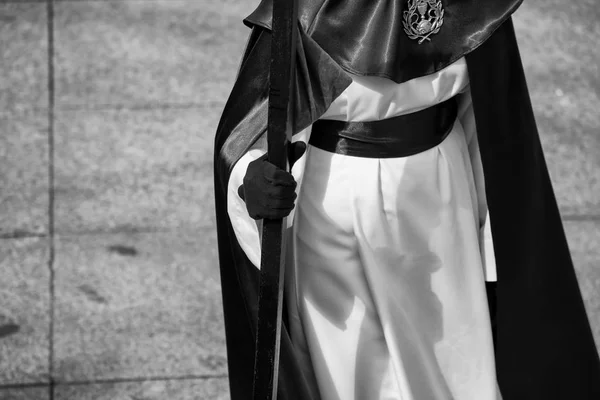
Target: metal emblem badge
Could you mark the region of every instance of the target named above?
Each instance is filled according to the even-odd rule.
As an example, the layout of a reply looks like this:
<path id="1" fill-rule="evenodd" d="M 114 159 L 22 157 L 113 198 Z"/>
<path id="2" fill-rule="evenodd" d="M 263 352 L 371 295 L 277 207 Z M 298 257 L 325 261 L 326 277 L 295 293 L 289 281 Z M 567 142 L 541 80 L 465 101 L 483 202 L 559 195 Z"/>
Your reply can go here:
<path id="1" fill-rule="evenodd" d="M 444 11 L 441 0 L 408 0 L 408 11 L 404 11 L 403 16 L 403 22 L 404 30 L 410 39 L 418 40 L 419 44 L 431 40 L 430 36 L 438 33 L 443 23 Z"/>

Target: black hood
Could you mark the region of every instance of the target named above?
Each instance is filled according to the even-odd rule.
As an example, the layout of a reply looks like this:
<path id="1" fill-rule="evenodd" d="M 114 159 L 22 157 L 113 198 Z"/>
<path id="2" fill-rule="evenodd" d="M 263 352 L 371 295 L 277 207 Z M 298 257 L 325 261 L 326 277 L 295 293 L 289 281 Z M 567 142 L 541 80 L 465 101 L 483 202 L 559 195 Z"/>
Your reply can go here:
<path id="1" fill-rule="evenodd" d="M 317 44 L 343 68 L 352 74 L 384 77 L 400 83 L 441 70 L 479 46 L 518 8 L 523 0 L 427 0 L 430 9 L 438 5 L 438 10 L 443 10 L 443 18 L 439 31 L 420 43 L 418 38 L 410 38 L 411 29 L 405 30 L 405 17 L 412 15 L 415 20 L 419 18 L 419 12 L 409 10 L 409 3 L 417 0 L 298 0 L 298 14 L 301 27 Z M 250 27 L 258 26 L 271 30 L 272 0 L 263 0 L 256 10 L 243 21 Z"/>

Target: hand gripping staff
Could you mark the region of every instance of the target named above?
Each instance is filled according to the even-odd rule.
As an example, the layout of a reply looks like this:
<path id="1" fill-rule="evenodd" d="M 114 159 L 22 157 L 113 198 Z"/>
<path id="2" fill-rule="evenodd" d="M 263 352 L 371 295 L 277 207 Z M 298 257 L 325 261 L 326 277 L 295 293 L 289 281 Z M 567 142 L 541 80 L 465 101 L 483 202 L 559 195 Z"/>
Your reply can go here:
<path id="1" fill-rule="evenodd" d="M 285 222 L 282 218 L 277 220 L 263 219 L 258 318 L 254 375 L 253 400 L 277 400 L 277 391 L 283 299 L 284 257 L 285 248 L 284 237 Z M 268 161 L 281 169 L 287 168 L 287 148 L 291 140 L 293 112 L 293 84 L 295 77 L 295 63 L 297 32 L 297 0 L 273 0 L 273 6 L 270 81 L 267 132 L 268 148 Z"/>

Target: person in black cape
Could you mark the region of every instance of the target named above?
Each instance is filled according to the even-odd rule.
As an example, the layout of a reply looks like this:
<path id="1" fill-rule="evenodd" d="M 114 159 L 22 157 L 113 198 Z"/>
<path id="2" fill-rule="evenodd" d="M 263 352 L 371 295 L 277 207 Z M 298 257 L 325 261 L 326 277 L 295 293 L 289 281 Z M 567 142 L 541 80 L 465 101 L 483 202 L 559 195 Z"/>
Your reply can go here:
<path id="1" fill-rule="evenodd" d="M 296 139 L 312 128 L 308 147 L 328 147 L 314 140 L 316 128 L 347 88 L 364 77 L 389 80 L 390 85 L 400 85 L 441 73 L 463 58 L 468 74 L 468 85 L 482 170 L 485 178 L 485 200 L 489 214 L 497 281 L 486 286 L 493 328 L 495 371 L 503 400 L 600 399 L 600 363 L 578 285 L 536 127 L 511 18 L 521 0 L 368 1 L 299 0 L 299 36 L 296 71 L 294 132 Z M 231 203 L 240 200 L 254 220 L 287 215 L 294 209 L 296 183 L 292 175 L 271 169 L 263 158 L 243 165 L 241 187 L 234 176 L 242 158 L 264 142 L 267 111 L 272 0 L 264 0 L 244 22 L 252 29 L 238 75 L 217 129 L 214 160 L 216 213 L 231 398 L 235 400 L 251 398 L 255 347 L 259 272 L 252 248 L 241 238 Z M 299 343 L 294 336 L 296 316 L 287 313 L 282 335 L 278 399 L 330 399 L 314 381 L 321 381 L 318 371 L 306 370 L 306 342 Z M 436 119 L 456 118 L 456 107 L 436 105 Z M 459 400 L 478 397 L 460 397 L 452 386 L 445 394 L 434 393 L 431 398 L 455 398 Z M 413 126 L 415 118 L 403 116 L 401 123 Z M 430 25 L 417 25 L 421 16 L 429 16 Z M 310 161 L 304 160 L 299 167 L 310 170 Z M 277 201 L 266 195 L 276 189 Z M 417 10 L 418 3 L 427 10 L 428 15 Z M 272 186 L 264 183 L 267 174 Z"/>

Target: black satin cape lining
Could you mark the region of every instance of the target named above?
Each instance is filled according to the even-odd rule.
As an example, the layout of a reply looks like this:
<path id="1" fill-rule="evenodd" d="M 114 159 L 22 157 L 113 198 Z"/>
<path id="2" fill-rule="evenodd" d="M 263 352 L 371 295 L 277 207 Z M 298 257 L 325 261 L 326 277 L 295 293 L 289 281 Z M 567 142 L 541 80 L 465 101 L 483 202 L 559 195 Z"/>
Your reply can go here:
<path id="1" fill-rule="evenodd" d="M 216 148 L 219 152 L 219 174 L 224 180 L 228 178 L 233 167 L 241 154 L 245 154 L 252 145 L 265 133 L 267 125 L 268 94 L 269 78 L 268 73 L 269 69 L 265 62 L 270 59 L 270 33 L 259 27 L 252 31 L 246 51 L 247 58 L 242 64 L 235 84 L 226 105 L 217 130 Z M 295 109 L 293 131 L 296 134 L 313 123 L 328 109 L 330 105 L 353 81 L 340 66 L 317 46 L 303 31 L 299 29 L 296 63 L 296 73 L 294 86 L 295 100 Z M 243 133 L 247 126 L 257 127 L 250 135 Z M 226 180 L 220 183 L 226 186 Z M 226 131 L 227 135 L 218 134 Z"/>

